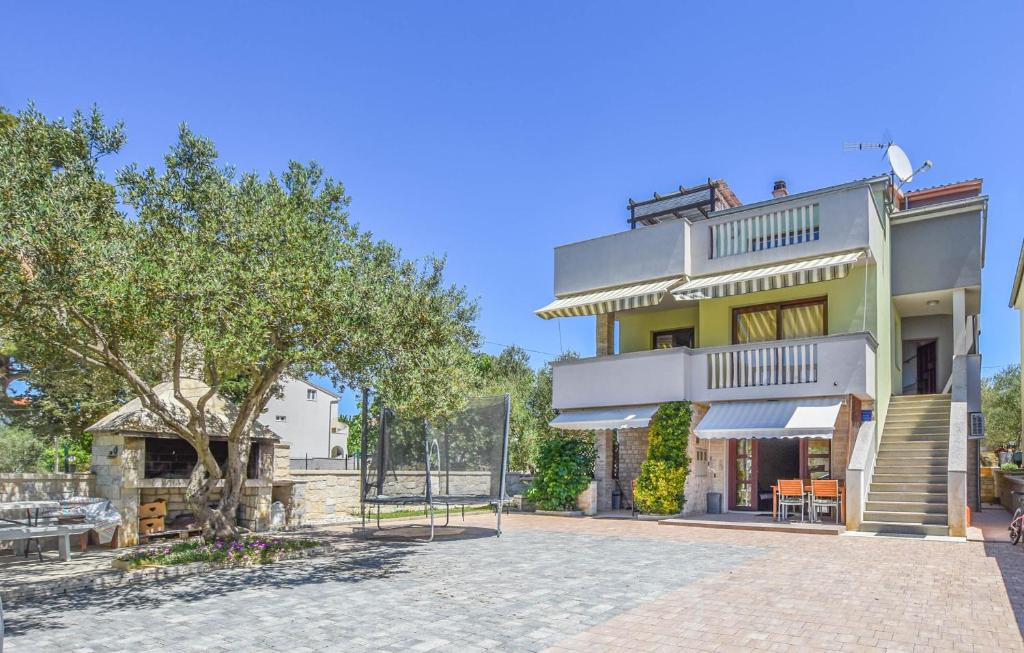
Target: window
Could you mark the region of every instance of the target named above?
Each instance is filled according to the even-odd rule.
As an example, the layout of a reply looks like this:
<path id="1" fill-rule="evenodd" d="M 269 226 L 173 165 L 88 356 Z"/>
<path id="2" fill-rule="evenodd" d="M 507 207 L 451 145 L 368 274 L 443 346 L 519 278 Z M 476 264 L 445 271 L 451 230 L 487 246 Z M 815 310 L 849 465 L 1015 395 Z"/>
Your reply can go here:
<path id="1" fill-rule="evenodd" d="M 306 393 L 306 397 L 307 401 L 316 401 L 317 395 L 317 391 L 314 389 L 307 389 Z"/>
<path id="2" fill-rule="evenodd" d="M 286 416 L 284 415 L 275 415 L 275 421 L 278 422 L 285 422 L 286 420 Z"/>
<path id="3" fill-rule="evenodd" d="M 674 330 L 655 332 L 652 336 L 652 349 L 662 349 L 678 347 L 687 347 L 692 348 L 694 344 L 694 332 L 693 328 L 683 328 Z"/>
<path id="4" fill-rule="evenodd" d="M 733 309 L 733 344 L 740 344 L 818 336 L 827 334 L 827 297 L 814 299 L 775 303 Z"/>
<path id="5" fill-rule="evenodd" d="M 807 477 L 811 479 L 831 478 L 831 441 L 827 439 L 812 439 L 807 441 L 806 452 Z"/>

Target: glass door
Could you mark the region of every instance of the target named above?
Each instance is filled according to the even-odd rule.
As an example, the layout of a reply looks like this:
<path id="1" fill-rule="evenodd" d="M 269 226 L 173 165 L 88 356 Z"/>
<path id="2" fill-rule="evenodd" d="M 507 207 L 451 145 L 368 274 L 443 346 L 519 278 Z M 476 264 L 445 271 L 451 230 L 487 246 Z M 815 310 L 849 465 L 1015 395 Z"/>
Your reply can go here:
<path id="1" fill-rule="evenodd" d="M 756 490 L 756 441 L 752 439 L 731 439 L 730 444 L 730 459 L 733 472 L 732 476 L 729 508 L 737 510 L 751 510 L 755 508 Z"/>

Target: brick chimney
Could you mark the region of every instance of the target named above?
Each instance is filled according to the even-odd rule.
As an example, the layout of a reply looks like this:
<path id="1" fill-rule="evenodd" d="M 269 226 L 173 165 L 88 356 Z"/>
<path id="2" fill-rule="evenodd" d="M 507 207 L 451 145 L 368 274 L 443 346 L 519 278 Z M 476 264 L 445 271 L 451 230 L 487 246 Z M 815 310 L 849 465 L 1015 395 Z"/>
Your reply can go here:
<path id="1" fill-rule="evenodd" d="M 773 198 L 778 198 L 787 196 L 788 192 L 785 180 L 776 180 L 774 183 L 774 187 L 772 193 Z"/>

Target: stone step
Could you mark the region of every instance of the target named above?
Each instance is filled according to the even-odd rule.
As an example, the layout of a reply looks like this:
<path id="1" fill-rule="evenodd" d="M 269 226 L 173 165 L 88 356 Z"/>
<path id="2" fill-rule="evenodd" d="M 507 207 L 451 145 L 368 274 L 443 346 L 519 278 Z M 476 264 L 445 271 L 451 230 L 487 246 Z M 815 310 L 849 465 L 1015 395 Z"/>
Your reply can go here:
<path id="1" fill-rule="evenodd" d="M 940 442 L 936 441 L 911 441 L 891 442 L 883 441 L 879 449 L 879 454 L 891 452 L 899 453 L 903 453 L 907 455 L 931 455 L 931 453 L 945 453 L 948 449 L 948 442 L 944 441 Z"/>
<path id="2" fill-rule="evenodd" d="M 941 413 L 923 412 L 890 412 L 886 420 L 886 426 L 899 426 L 914 425 L 937 424 L 949 424 L 949 417 L 945 412 Z"/>
<path id="3" fill-rule="evenodd" d="M 906 492 L 896 491 L 874 491 L 873 486 L 868 495 L 868 503 L 876 502 L 881 503 L 897 502 L 912 502 L 918 504 L 937 504 L 946 505 L 946 490 L 944 486 L 941 491 L 929 492 L 916 492 L 910 491 Z"/>
<path id="4" fill-rule="evenodd" d="M 876 467 L 883 466 L 901 465 L 918 466 L 946 465 L 947 461 L 947 456 L 926 452 L 915 452 L 908 454 L 894 453 L 888 452 L 884 454 L 879 454 L 876 460 Z"/>
<path id="5" fill-rule="evenodd" d="M 883 431 L 883 437 L 888 435 L 903 434 L 945 435 L 947 438 L 950 430 L 948 423 L 943 425 L 927 425 L 923 426 L 907 425 L 892 425 L 887 423 Z"/>
<path id="6" fill-rule="evenodd" d="M 863 521 L 858 530 L 862 532 L 872 532 L 882 534 L 929 536 L 944 536 L 948 535 L 948 526 L 945 524 L 924 524 L 900 522 Z"/>
<path id="7" fill-rule="evenodd" d="M 872 477 L 872 482 L 885 483 L 898 483 L 902 482 L 925 483 L 935 484 L 947 482 L 947 472 L 909 472 L 905 471 L 895 472 L 876 471 Z"/>
<path id="8" fill-rule="evenodd" d="M 921 512 L 901 512 L 873 511 L 865 510 L 863 519 L 864 521 L 909 523 L 920 524 L 947 524 L 947 516 L 944 512 L 936 514 Z"/>
<path id="9" fill-rule="evenodd" d="M 868 493 L 887 493 L 891 492 L 902 493 L 913 493 L 942 494 L 944 497 L 947 490 L 947 478 L 944 477 L 941 482 L 909 481 L 905 480 L 899 481 L 892 481 L 873 479 Z"/>
<path id="10" fill-rule="evenodd" d="M 906 406 L 901 408 L 890 408 L 886 415 L 886 423 L 888 424 L 890 420 L 949 420 L 949 410 L 948 406 Z"/>
<path id="11" fill-rule="evenodd" d="M 917 432 L 905 433 L 885 433 L 883 436 L 883 442 L 890 443 L 915 442 L 943 442 L 948 443 L 949 436 L 948 431 L 940 433 L 921 433 Z"/>
<path id="12" fill-rule="evenodd" d="M 948 464 L 944 461 L 928 464 L 905 464 L 900 461 L 877 461 L 875 467 L 874 474 L 906 474 L 910 475 L 921 474 L 946 474 L 948 470 Z"/>
<path id="13" fill-rule="evenodd" d="M 944 393 L 933 393 L 931 394 L 909 394 L 893 395 L 889 404 L 904 403 L 909 403 L 927 401 L 940 401 L 951 402 L 951 395 Z"/>
<path id="14" fill-rule="evenodd" d="M 866 511 L 872 513 L 876 512 L 895 513 L 909 513 L 937 515 L 947 515 L 947 505 L 945 502 L 939 503 L 931 503 L 915 501 L 875 501 L 869 500 L 866 504 Z M 886 521 L 883 519 L 876 519 L 876 521 Z"/>

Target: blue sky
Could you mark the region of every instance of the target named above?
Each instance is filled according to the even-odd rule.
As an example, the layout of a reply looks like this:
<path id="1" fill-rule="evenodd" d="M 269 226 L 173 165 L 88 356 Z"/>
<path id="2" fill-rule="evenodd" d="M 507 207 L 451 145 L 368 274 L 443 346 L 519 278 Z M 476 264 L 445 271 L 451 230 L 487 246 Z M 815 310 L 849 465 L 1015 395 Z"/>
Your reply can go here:
<path id="1" fill-rule="evenodd" d="M 122 159 L 157 164 L 183 121 L 216 141 L 225 160 L 245 170 L 278 171 L 291 159 L 319 161 L 349 188 L 352 218 L 414 257 L 447 253 L 449 278 L 480 299 L 479 327 L 491 353 L 512 342 L 530 350 L 538 366 L 564 349 L 593 353 L 593 319 L 542 321 L 531 312 L 551 299 L 553 246 L 624 229 L 627 200 L 722 176 L 744 203 L 766 199 L 774 179 L 784 178 L 794 193 L 885 171 L 879 152 L 843 152 L 845 141 L 878 141 L 888 133 L 918 161 L 931 158 L 936 166 L 910 188 L 981 176 L 991 200 L 983 296 L 982 341 L 986 373 L 1019 359 L 1016 315 L 1006 305 L 1022 234 L 1024 133 L 1021 122 L 1024 3 L 992 3 L 969 9 L 958 3 L 606 3 L 602 2 L 412 3 L 222 3 L 177 3 L 162 9 L 145 3 L 9 3 L 0 22 L 0 104 L 17 110 L 31 98 L 51 117 L 97 102 L 109 117 L 125 120 L 130 138 Z"/>

